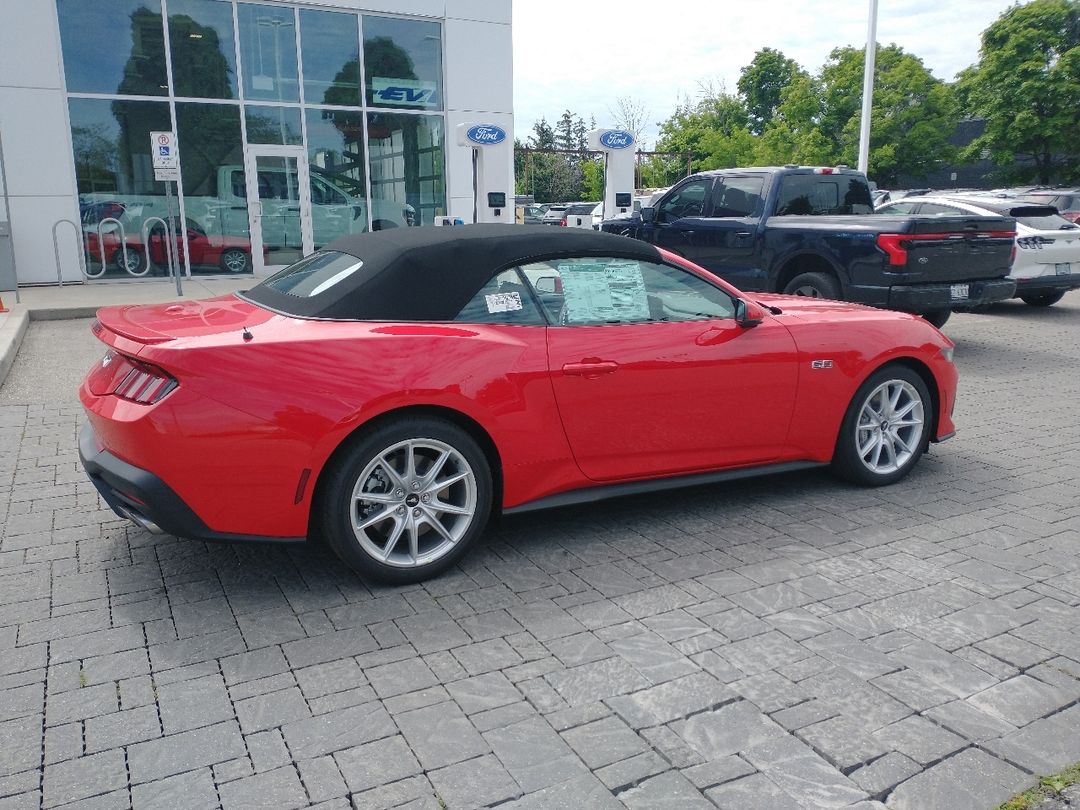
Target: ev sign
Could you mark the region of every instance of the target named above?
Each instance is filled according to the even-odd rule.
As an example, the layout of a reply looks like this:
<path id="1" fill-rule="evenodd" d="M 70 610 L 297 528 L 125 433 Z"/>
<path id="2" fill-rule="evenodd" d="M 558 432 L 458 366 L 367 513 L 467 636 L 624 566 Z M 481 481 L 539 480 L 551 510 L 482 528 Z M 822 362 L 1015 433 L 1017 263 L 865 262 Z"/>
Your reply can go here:
<path id="1" fill-rule="evenodd" d="M 155 180 L 162 181 L 179 181 L 179 156 L 175 133 L 170 131 L 156 131 L 150 133 L 152 162 L 155 173 Z"/>
<path id="2" fill-rule="evenodd" d="M 430 107 L 439 105 L 436 97 L 437 85 L 433 82 L 392 78 L 372 77 L 371 82 L 373 96 L 380 102 L 409 106 L 424 107 Z"/>

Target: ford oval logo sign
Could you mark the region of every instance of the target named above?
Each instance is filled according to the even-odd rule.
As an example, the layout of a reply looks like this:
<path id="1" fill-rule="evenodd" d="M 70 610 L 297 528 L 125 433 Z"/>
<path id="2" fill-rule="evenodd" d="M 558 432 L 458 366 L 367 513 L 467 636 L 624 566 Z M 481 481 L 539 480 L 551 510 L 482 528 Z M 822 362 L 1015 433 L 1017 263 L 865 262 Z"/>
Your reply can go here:
<path id="1" fill-rule="evenodd" d="M 630 147 L 634 144 L 634 137 L 628 132 L 620 130 L 606 131 L 600 136 L 599 140 L 602 145 L 610 149 L 622 149 Z"/>
<path id="2" fill-rule="evenodd" d="M 506 138 L 506 131 L 499 126 L 487 124 L 471 126 L 466 133 L 467 139 L 471 142 L 480 145 L 495 145 L 503 142 Z"/>

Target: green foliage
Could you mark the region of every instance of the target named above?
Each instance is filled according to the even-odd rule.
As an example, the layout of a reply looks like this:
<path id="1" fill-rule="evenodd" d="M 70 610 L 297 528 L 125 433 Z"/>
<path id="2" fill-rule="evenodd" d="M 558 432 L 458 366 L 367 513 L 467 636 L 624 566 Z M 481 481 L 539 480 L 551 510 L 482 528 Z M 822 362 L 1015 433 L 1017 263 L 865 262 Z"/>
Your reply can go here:
<path id="1" fill-rule="evenodd" d="M 782 52 L 766 47 L 756 53 L 751 63 L 742 69 L 737 86 L 738 92 L 746 107 L 748 114 L 750 132 L 759 136 L 773 119 L 780 104 L 783 91 L 797 78 L 807 76 L 795 61 L 784 56 Z"/>
<path id="2" fill-rule="evenodd" d="M 600 160 L 594 158 L 586 160 L 582 163 L 583 181 L 582 199 L 601 201 L 604 196 L 604 163 Z"/>
<path id="3" fill-rule="evenodd" d="M 746 146 L 753 138 L 749 131 L 749 121 L 746 107 L 739 98 L 721 91 L 708 91 L 694 104 L 687 99 L 678 107 L 671 117 L 662 123 L 656 146 L 657 151 L 684 153 L 691 153 L 693 170 L 699 170 L 735 166 L 753 151 Z M 680 158 L 672 158 L 669 162 L 682 168 L 686 163 Z"/>
<path id="4" fill-rule="evenodd" d="M 987 118 L 986 132 L 967 149 L 966 156 L 973 159 L 986 150 L 997 163 L 1009 166 L 1014 179 L 1036 179 L 1042 183 L 1080 178 L 1080 151 L 1077 133 L 1080 128 L 1080 0 L 1033 0 L 1028 4 L 1009 7 L 983 34 L 979 62 L 961 74 L 959 92 L 967 113 Z M 1015 154 L 1030 159 L 1030 165 L 1015 165 Z"/>
<path id="5" fill-rule="evenodd" d="M 999 806 L 996 810 L 1035 810 L 1047 799 L 1059 798 L 1062 791 L 1074 784 L 1080 782 L 1080 763 L 1070 767 L 1063 771 L 1051 776 L 1041 778 L 1039 785 L 1012 798 Z"/>
<path id="6" fill-rule="evenodd" d="M 884 185 L 894 184 L 900 174 L 923 177 L 946 162 L 955 158 L 956 150 L 947 142 L 960 118 L 955 95 L 949 86 L 932 75 L 919 58 L 894 45 L 878 46 L 877 50 L 868 174 Z M 821 101 L 820 131 L 832 143 L 838 163 L 857 164 L 859 131 L 861 122 L 862 84 L 865 55 L 862 49 L 847 47 L 835 49 L 821 72 Z"/>
<path id="7" fill-rule="evenodd" d="M 515 142 L 515 165 L 516 191 L 520 194 L 532 194 L 537 202 L 561 202 L 586 198 L 590 181 L 586 167 L 590 161 L 584 155 L 548 154 L 519 151 L 521 145 Z M 587 132 L 583 119 L 566 110 L 554 127 L 543 118 L 534 123 L 532 134 L 528 137 L 526 145 L 533 150 L 567 149 L 578 150 L 587 148 Z"/>

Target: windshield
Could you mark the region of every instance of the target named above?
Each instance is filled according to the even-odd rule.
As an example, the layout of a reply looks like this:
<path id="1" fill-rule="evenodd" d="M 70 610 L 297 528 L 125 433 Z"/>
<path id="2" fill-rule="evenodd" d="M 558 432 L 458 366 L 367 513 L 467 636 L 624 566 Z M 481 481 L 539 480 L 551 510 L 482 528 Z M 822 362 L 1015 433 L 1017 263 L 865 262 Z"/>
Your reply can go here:
<path id="1" fill-rule="evenodd" d="M 267 288 L 299 298 L 310 298 L 326 291 L 354 273 L 363 266 L 363 262 L 354 256 L 333 251 L 316 253 L 280 271 L 257 286 Z"/>
<path id="2" fill-rule="evenodd" d="M 1080 230 L 1080 225 L 1074 224 L 1058 214 L 1047 214 L 1036 216 L 1028 216 L 1022 215 L 1017 217 L 1017 221 L 1033 229 L 1046 231 L 1059 230 Z"/>

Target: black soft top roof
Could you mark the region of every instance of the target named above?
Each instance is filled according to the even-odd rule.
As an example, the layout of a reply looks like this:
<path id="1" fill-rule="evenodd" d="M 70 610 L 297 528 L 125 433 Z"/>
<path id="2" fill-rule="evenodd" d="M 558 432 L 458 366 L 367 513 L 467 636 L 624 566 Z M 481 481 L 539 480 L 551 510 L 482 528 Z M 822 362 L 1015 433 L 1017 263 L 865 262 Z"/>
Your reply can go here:
<path id="1" fill-rule="evenodd" d="M 299 297 L 279 291 L 264 281 L 244 294 L 245 299 L 274 310 L 301 317 L 349 320 L 436 321 L 452 320 L 483 286 L 500 270 L 541 260 L 574 257 L 605 256 L 660 262 L 662 257 L 654 246 L 626 237 L 582 229 L 570 229 L 541 225 L 480 225 L 398 228 L 341 237 L 323 249 L 349 254 L 363 261 L 361 268 L 327 290 L 311 297 Z"/>

